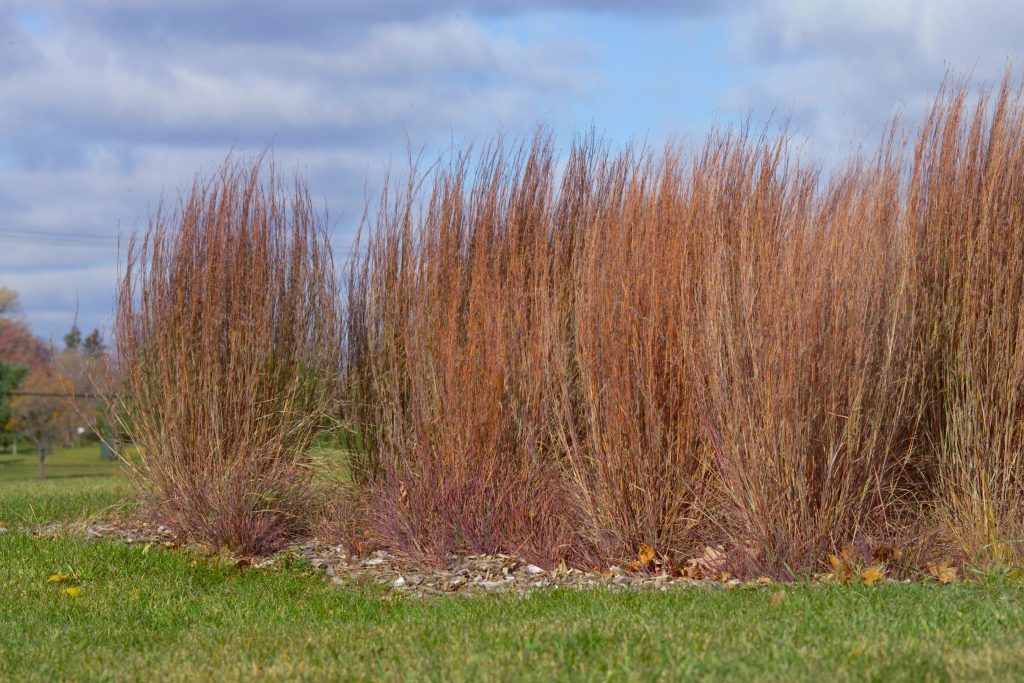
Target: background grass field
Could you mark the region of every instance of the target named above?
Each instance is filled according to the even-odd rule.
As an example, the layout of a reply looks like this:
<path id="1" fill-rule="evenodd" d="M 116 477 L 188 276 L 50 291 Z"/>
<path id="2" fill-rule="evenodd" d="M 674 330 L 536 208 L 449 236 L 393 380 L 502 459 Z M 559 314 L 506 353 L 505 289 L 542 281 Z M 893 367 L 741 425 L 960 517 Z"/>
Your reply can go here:
<path id="1" fill-rule="evenodd" d="M 47 480 L 97 478 L 101 479 L 120 476 L 119 465 L 114 461 L 101 459 L 99 444 L 89 444 L 57 451 L 46 458 L 46 476 Z M 9 453 L 0 453 L 0 482 L 7 482 L 39 479 L 38 460 L 34 451 L 23 447 L 16 456 Z"/>
<path id="2" fill-rule="evenodd" d="M 38 480 L 38 462 L 34 451 L 21 452 L 16 456 L 0 453 L 0 519 L 10 526 L 28 526 L 87 517 L 123 509 L 130 504 L 132 490 L 116 462 L 101 459 L 99 446 L 95 444 L 58 451 L 47 458 L 46 468 L 47 478 L 43 481 Z"/>
<path id="3" fill-rule="evenodd" d="M 681 590 L 653 593 L 551 591 L 525 597 L 501 596 L 416 600 L 372 585 L 332 586 L 300 559 L 276 571 L 238 570 L 233 563 L 182 551 L 152 549 L 74 537 L 38 538 L 13 527 L 115 512 L 130 504 L 131 489 L 109 464 L 80 449 L 53 456 L 67 467 L 68 476 L 43 482 L 15 476 L 0 478 L 0 517 L 11 528 L 0 541 L 0 680 L 429 680 L 821 680 L 898 680 L 1019 679 L 1024 673 L 1024 585 L 1014 575 L 998 574 L 960 585 L 914 584 L 848 587 L 804 584 L 733 590 Z M 75 577 L 80 596 L 66 595 L 61 584 L 46 581 L 53 573 Z"/>

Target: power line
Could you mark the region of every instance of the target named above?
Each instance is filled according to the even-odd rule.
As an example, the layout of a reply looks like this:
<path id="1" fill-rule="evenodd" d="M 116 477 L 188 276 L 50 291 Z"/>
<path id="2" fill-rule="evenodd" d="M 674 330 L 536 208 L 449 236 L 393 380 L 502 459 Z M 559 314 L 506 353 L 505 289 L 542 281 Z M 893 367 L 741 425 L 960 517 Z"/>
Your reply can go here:
<path id="1" fill-rule="evenodd" d="M 7 241 L 26 244 L 35 244 L 47 246 L 60 246 L 110 250 L 117 249 L 119 240 L 115 237 L 107 237 L 95 234 L 79 234 L 48 231 L 35 231 L 0 229 L 0 241 Z M 335 252 L 342 262 L 360 254 L 361 249 L 350 248 Z"/>
<path id="2" fill-rule="evenodd" d="M 72 246 L 109 249 L 117 246 L 117 238 L 87 233 L 72 233 L 49 231 L 34 231 L 10 229 L 0 229 L 0 240 L 34 244 Z"/>
<path id="3" fill-rule="evenodd" d="M 93 233 L 82 233 L 41 230 L 32 230 L 12 228 L 0 228 L 0 234 L 20 235 L 28 237 L 39 237 L 61 239 L 73 239 L 98 241 L 108 243 L 114 238 L 112 236 Z"/>
<path id="4" fill-rule="evenodd" d="M 99 399 L 104 397 L 96 394 L 78 393 L 44 392 L 36 392 L 10 391 L 5 394 L 11 396 L 49 397 L 66 398 L 93 399 Z"/>

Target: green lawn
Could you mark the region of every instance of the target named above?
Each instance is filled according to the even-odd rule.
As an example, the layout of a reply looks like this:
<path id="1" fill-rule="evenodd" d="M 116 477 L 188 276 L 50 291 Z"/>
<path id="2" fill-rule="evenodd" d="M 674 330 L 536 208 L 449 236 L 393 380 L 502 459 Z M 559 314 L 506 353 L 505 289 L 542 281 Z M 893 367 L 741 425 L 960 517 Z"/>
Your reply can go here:
<path id="1" fill-rule="evenodd" d="M 21 453 L 17 456 L 0 453 L 0 520 L 11 526 L 27 526 L 92 516 L 123 508 L 131 497 L 131 488 L 122 475 L 116 462 L 101 459 L 98 445 L 57 451 L 47 458 L 47 479 L 39 482 L 37 460 L 34 453 Z"/>
<path id="2" fill-rule="evenodd" d="M 758 590 L 681 590 L 659 593 L 549 591 L 528 597 L 500 596 L 416 600 L 372 586 L 334 587 L 300 561 L 280 571 L 240 570 L 231 564 L 193 554 L 68 537 L 43 539 L 12 530 L 0 537 L 0 680 L 474 680 L 992 680 L 1024 678 L 1024 585 L 1008 576 L 949 586 L 930 584 L 843 587 L 820 585 L 779 586 Z M 119 478 L 107 476 L 57 482 L 0 483 L 0 519 L 22 516 L 31 506 L 36 521 L 102 513 L 127 495 Z M 77 577 L 71 585 L 46 581 L 53 573 Z M 80 596 L 63 593 L 69 585 L 81 589 Z"/>
<path id="3" fill-rule="evenodd" d="M 57 451 L 47 457 L 45 465 L 47 479 L 106 478 L 119 475 L 119 465 L 114 461 L 100 459 L 100 448 L 97 443 L 84 446 Z M 16 456 L 9 453 L 0 453 L 0 486 L 9 481 L 38 480 L 38 458 L 34 451 L 22 449 Z"/>

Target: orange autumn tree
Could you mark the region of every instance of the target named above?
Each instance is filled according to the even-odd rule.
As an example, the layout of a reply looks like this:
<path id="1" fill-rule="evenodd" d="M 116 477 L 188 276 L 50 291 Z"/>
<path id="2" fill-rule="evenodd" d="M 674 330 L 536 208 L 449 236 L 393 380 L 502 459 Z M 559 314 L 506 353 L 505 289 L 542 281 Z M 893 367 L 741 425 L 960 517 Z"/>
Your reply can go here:
<path id="1" fill-rule="evenodd" d="M 70 444 L 74 438 L 74 430 L 77 416 L 73 406 L 66 396 L 69 380 L 53 365 L 34 369 L 28 376 L 11 402 L 12 423 L 14 428 L 34 445 L 38 458 L 40 479 L 45 479 L 45 461 L 55 448 Z"/>

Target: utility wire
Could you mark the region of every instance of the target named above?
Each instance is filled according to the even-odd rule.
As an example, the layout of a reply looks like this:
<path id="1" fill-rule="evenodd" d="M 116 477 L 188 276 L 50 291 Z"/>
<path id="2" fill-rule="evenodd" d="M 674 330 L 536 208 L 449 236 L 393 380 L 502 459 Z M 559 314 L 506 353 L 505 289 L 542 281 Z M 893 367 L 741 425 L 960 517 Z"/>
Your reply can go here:
<path id="1" fill-rule="evenodd" d="M 93 233 L 63 232 L 59 231 L 37 230 L 32 230 L 13 228 L 0 228 L 0 234 L 8 234 L 14 236 L 37 237 L 59 239 L 72 239 L 90 241 L 98 241 L 104 243 L 109 243 L 117 237 Z"/>
<path id="2" fill-rule="evenodd" d="M 72 246 L 103 249 L 114 248 L 118 247 L 118 238 L 116 237 L 93 234 L 80 234 L 45 231 L 33 231 L 4 229 L 0 228 L 0 241 L 10 241 L 34 244 L 64 246 Z M 336 252 L 342 259 L 347 259 L 357 254 L 360 250 L 350 247 Z"/>
<path id="3" fill-rule="evenodd" d="M 11 396 L 51 397 L 66 398 L 93 399 L 98 399 L 103 397 L 97 394 L 75 393 L 70 394 L 58 392 L 34 392 L 10 391 L 5 394 Z"/>
<path id="4" fill-rule="evenodd" d="M 73 246 L 79 247 L 108 249 L 117 247 L 117 238 L 93 234 L 80 234 L 49 231 L 33 231 L 10 229 L 0 229 L 0 241 L 48 245 Z"/>

